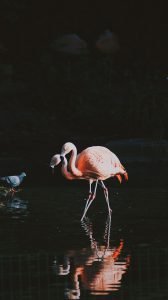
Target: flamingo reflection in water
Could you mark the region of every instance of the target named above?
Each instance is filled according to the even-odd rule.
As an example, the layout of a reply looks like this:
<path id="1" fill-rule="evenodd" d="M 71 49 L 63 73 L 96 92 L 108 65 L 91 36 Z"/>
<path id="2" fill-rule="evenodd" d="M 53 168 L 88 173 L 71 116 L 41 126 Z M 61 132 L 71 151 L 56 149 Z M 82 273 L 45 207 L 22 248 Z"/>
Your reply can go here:
<path id="1" fill-rule="evenodd" d="M 107 217 L 103 238 L 103 243 L 99 244 L 94 237 L 93 226 L 91 221 L 87 217 L 82 223 L 82 227 L 89 238 L 90 242 L 90 245 L 89 249 L 85 248 L 80 250 L 73 250 L 67 252 L 64 258 L 64 263 L 59 266 L 55 266 L 57 271 L 57 275 L 62 275 L 67 276 L 68 274 L 70 279 L 71 277 L 70 287 L 65 289 L 65 295 L 67 299 L 80 299 L 81 290 L 80 286 L 80 282 L 82 283 L 82 287 L 87 290 L 93 295 L 107 295 L 111 293 L 120 289 L 123 275 L 125 274 L 128 268 L 130 261 L 130 255 L 124 253 L 124 241 L 120 240 L 118 245 L 114 247 L 110 247 L 110 240 L 111 218 L 110 216 Z"/>

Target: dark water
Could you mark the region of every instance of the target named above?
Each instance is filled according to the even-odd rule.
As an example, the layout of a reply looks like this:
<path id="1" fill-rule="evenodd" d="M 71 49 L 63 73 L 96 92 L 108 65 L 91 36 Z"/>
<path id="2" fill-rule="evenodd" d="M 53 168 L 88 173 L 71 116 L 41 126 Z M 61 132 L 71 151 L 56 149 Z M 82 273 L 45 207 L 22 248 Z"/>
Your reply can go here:
<path id="1" fill-rule="evenodd" d="M 106 204 L 102 191 L 98 188 L 97 198 L 90 208 L 86 219 L 81 224 L 80 220 L 85 203 L 84 199 L 87 194 L 87 184 L 80 185 L 74 183 L 58 187 L 27 188 L 12 197 L 1 195 L 0 199 L 0 299 L 4 300 L 57 299 L 106 299 L 159 300 L 168 299 L 168 248 L 167 233 L 168 229 L 167 214 L 167 190 L 163 188 L 148 188 L 142 189 L 122 187 L 109 189 L 110 200 L 113 211 L 111 219 L 108 217 Z"/>

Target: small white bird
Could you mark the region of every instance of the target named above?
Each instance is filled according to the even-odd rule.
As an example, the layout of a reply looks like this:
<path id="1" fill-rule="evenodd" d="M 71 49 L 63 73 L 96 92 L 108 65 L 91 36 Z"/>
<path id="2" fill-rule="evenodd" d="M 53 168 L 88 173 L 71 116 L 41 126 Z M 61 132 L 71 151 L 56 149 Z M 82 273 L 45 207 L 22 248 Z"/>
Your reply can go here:
<path id="1" fill-rule="evenodd" d="M 24 173 L 23 171 L 20 175 L 16 175 L 10 176 L 0 177 L 0 181 L 8 187 L 9 187 L 11 192 L 15 192 L 16 191 L 15 188 L 16 188 L 21 184 L 23 180 L 26 175 L 25 171 Z"/>

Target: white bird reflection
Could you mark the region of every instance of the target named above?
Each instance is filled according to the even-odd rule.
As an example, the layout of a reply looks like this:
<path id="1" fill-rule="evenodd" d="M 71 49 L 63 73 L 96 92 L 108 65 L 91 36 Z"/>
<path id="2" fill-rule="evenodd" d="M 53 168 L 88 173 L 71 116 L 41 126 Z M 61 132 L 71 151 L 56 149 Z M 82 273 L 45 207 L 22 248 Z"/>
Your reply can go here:
<path id="1" fill-rule="evenodd" d="M 11 215 L 12 218 L 16 218 L 23 217 L 27 216 L 29 212 L 28 203 L 29 202 L 25 200 L 20 198 L 19 196 L 11 195 L 7 195 L 9 196 L 1 197 L 0 202 L 0 209 L 4 214 Z"/>
<path id="2" fill-rule="evenodd" d="M 53 264 L 53 266 L 56 275 L 67 276 L 68 280 L 68 286 L 64 291 L 66 299 L 80 299 L 81 292 L 81 288 L 89 291 L 90 294 L 95 295 L 107 295 L 111 293 L 120 289 L 122 281 L 122 277 L 126 272 L 130 263 L 130 255 L 125 253 L 124 246 L 124 240 L 120 240 L 116 246 L 110 247 L 110 239 L 111 219 L 109 215 L 106 221 L 104 233 L 103 238 L 103 243 L 98 243 L 94 237 L 93 226 L 92 222 L 88 218 L 82 222 L 82 226 L 86 234 L 89 238 L 90 242 L 90 247 L 78 250 L 74 250 L 68 251 L 65 255 L 63 264 L 58 264 L 56 257 Z"/>

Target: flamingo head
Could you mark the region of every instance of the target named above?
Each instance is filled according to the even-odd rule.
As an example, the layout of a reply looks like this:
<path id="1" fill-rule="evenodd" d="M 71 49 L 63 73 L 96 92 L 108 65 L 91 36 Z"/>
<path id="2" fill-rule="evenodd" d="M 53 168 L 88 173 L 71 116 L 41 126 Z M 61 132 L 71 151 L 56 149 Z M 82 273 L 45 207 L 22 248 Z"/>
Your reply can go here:
<path id="1" fill-rule="evenodd" d="M 61 157 L 60 154 L 57 154 L 55 155 L 51 158 L 50 167 L 54 169 L 54 167 L 58 165 L 61 161 Z"/>
<path id="2" fill-rule="evenodd" d="M 65 143 L 62 147 L 61 152 L 61 156 L 65 156 L 67 154 L 75 148 L 74 144 L 70 142 Z"/>

